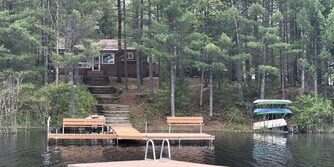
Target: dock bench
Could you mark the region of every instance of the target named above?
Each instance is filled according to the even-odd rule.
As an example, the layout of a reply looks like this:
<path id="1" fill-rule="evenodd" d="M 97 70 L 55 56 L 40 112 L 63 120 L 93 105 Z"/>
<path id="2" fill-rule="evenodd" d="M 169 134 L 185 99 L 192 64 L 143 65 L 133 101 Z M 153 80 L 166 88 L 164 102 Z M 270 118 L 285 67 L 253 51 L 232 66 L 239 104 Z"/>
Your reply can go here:
<path id="1" fill-rule="evenodd" d="M 92 127 L 90 128 L 97 127 L 101 127 L 102 129 L 102 134 L 104 130 L 105 120 L 100 118 L 93 119 L 73 118 L 63 118 L 63 135 L 64 133 L 64 128 L 67 127 L 74 127 L 78 128 L 85 127 Z"/>
<path id="2" fill-rule="evenodd" d="M 171 127 L 174 126 L 200 126 L 200 133 L 202 133 L 203 119 L 203 117 L 167 117 L 167 122 L 169 126 L 169 133 L 171 133 Z"/>

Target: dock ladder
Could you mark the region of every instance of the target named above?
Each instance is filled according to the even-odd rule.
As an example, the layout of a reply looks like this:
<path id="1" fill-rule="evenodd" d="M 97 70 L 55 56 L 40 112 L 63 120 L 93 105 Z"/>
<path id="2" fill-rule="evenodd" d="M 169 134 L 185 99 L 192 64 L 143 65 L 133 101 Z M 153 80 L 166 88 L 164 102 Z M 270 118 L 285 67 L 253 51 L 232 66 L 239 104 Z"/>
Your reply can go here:
<path id="1" fill-rule="evenodd" d="M 145 156 L 145 160 L 149 160 L 149 158 L 147 158 L 149 144 L 151 143 L 152 147 L 153 157 L 154 162 L 156 160 L 155 147 L 154 141 L 152 139 L 148 139 L 146 142 Z M 160 153 L 160 158 L 158 159 L 162 159 L 163 151 L 165 143 L 165 142 L 167 143 L 168 155 L 168 159 L 171 160 L 171 158 L 170 143 L 168 139 L 163 139 Z"/>

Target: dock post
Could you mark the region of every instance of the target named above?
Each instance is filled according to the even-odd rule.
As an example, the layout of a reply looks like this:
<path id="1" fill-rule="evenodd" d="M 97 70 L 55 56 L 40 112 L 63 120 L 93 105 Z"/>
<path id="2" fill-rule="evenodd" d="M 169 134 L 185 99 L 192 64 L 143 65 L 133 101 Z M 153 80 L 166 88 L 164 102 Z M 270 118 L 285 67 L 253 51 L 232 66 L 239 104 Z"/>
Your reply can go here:
<path id="1" fill-rule="evenodd" d="M 145 133 L 149 132 L 148 131 L 148 125 L 146 120 L 145 122 Z"/>
<path id="2" fill-rule="evenodd" d="M 180 137 L 178 137 L 179 145 L 179 149 L 181 146 L 181 141 Z"/>
<path id="3" fill-rule="evenodd" d="M 47 122 L 47 137 L 50 132 L 50 121 L 51 117 L 49 115 Z"/>

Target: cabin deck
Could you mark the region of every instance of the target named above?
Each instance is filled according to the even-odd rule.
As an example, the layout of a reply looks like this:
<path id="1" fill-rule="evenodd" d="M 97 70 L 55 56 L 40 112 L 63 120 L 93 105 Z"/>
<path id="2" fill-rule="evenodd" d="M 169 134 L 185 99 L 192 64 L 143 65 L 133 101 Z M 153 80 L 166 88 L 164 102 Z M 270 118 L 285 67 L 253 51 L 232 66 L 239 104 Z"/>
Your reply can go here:
<path id="1" fill-rule="evenodd" d="M 118 166 L 137 167 L 157 167 L 155 166 L 164 167 L 172 167 L 170 166 L 177 167 L 213 167 L 216 165 L 211 165 L 194 163 L 188 162 L 178 161 L 166 159 L 161 159 L 163 160 L 155 160 L 157 161 L 151 160 L 143 160 L 123 161 L 108 162 L 96 163 L 92 163 L 74 164 L 67 165 L 70 167 L 101 167 Z"/>
<path id="2" fill-rule="evenodd" d="M 132 127 L 122 127 L 114 126 L 116 127 L 112 127 L 112 128 L 114 132 L 113 134 L 105 134 L 107 133 L 101 134 L 56 134 L 52 133 L 48 134 L 48 138 L 51 139 L 104 139 L 109 140 L 107 139 L 113 140 L 111 139 L 126 140 L 145 140 L 149 139 L 156 140 L 161 140 L 165 139 L 172 140 L 210 140 L 210 141 L 214 140 L 214 136 L 209 134 L 201 133 L 140 133 L 139 131 Z"/>

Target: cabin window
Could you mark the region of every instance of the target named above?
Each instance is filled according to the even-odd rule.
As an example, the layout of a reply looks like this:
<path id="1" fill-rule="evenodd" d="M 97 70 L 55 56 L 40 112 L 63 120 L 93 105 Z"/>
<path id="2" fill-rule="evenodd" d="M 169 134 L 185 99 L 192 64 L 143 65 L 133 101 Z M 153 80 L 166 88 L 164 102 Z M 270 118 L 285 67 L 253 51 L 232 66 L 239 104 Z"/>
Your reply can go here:
<path id="1" fill-rule="evenodd" d="M 127 58 L 128 60 L 132 60 L 133 58 L 133 52 L 127 52 Z"/>
<path id="2" fill-rule="evenodd" d="M 87 61 L 83 61 L 78 63 L 78 68 L 91 68 L 91 63 Z"/>
<path id="3" fill-rule="evenodd" d="M 102 59 L 102 63 L 105 64 L 115 64 L 115 54 L 113 53 L 106 53 L 108 54 L 103 54 Z"/>

